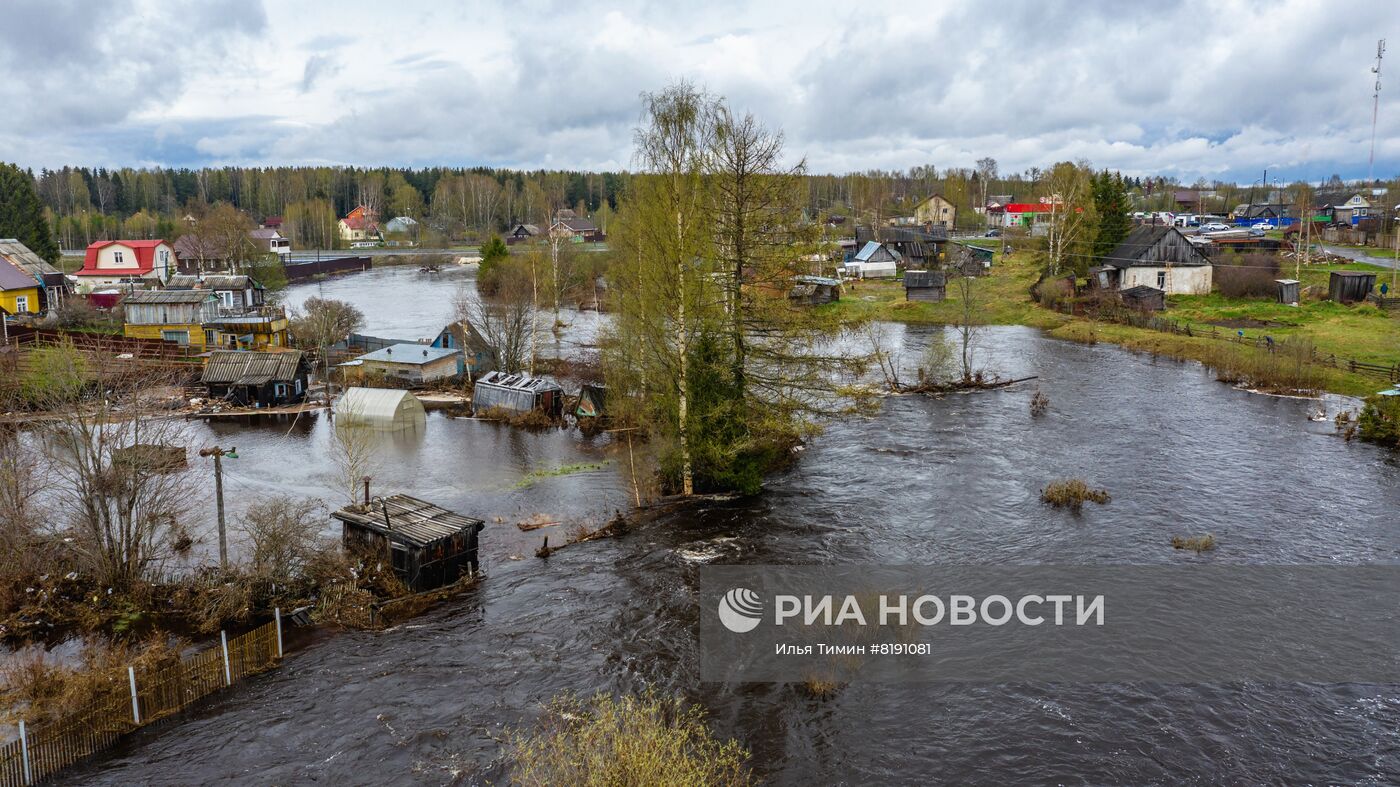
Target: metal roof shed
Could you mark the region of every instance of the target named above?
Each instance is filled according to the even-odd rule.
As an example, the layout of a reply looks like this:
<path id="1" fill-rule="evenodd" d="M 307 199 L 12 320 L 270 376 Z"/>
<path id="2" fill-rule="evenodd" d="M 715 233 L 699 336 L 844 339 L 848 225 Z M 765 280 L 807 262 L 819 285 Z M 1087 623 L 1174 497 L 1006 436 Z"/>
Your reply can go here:
<path id="1" fill-rule="evenodd" d="M 426 417 L 423 405 L 412 393 L 404 390 L 351 387 L 345 391 L 335 403 L 333 413 L 339 423 L 365 425 L 380 428 L 412 427 L 423 423 Z"/>
<path id="2" fill-rule="evenodd" d="M 422 591 L 444 586 L 478 570 L 478 533 L 486 527 L 484 521 L 454 513 L 426 501 L 401 494 L 377 498 L 365 504 L 343 507 L 331 515 L 343 523 L 343 538 L 347 549 L 381 555 L 387 551 L 394 572 L 411 590 Z"/>
<path id="3" fill-rule="evenodd" d="M 476 381 L 473 393 L 473 409 L 477 413 L 498 409 L 511 412 L 522 413 L 539 410 L 554 418 L 562 416 L 563 390 L 556 382 L 543 378 L 534 378 L 521 374 L 508 374 L 492 371 Z"/>

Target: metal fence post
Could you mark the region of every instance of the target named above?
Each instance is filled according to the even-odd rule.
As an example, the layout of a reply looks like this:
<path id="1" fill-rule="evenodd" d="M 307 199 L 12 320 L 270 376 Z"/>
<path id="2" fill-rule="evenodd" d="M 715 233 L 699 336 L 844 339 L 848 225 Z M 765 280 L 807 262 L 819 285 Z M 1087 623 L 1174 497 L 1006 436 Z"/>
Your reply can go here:
<path id="1" fill-rule="evenodd" d="M 128 672 L 132 706 L 133 720 L 136 725 L 140 725 L 141 721 L 134 668 L 134 666 L 129 665 Z"/>
<path id="2" fill-rule="evenodd" d="M 221 630 L 221 639 L 226 686 L 231 686 L 231 671 L 229 653 L 226 632 Z"/>
<path id="3" fill-rule="evenodd" d="M 19 722 L 19 730 L 21 745 L 23 773 L 23 778 L 26 785 L 32 784 L 33 780 L 31 774 L 31 770 L 27 737 L 26 723 L 21 719 Z"/>
<path id="4" fill-rule="evenodd" d="M 277 654 L 278 658 L 283 658 L 283 640 L 282 625 L 280 613 L 280 608 L 275 608 L 276 637 L 277 647 Z"/>

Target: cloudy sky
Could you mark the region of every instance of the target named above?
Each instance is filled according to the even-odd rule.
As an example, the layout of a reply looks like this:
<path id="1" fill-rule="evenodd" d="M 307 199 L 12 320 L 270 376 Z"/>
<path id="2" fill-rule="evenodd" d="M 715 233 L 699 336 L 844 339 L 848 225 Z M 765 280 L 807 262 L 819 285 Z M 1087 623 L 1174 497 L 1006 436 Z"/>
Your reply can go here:
<path id="1" fill-rule="evenodd" d="M 1371 136 L 1372 67 L 1377 39 L 1393 32 L 1396 45 L 1379 111 L 1375 174 L 1400 175 L 1400 2 L 1369 0 L 1343 5 L 1303 0 L 1124 3 L 1117 2 L 775 1 L 741 3 L 545 2 L 474 3 L 245 0 L 5 0 L 0 27 L 0 158 L 34 168 L 67 164 L 192 166 L 230 164 L 476 165 L 610 169 L 629 167 L 640 94 L 688 78 L 786 132 L 789 152 L 817 173 L 884 168 L 967 166 L 990 154 L 1006 173 L 1080 157 L 1128 173 L 1235 179 L 1280 178 L 1365 177 Z"/>

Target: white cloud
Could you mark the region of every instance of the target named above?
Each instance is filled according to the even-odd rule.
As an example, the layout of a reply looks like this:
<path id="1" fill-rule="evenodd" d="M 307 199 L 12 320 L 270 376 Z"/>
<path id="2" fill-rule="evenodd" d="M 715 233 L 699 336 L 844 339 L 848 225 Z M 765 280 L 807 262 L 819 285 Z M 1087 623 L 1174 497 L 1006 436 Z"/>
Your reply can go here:
<path id="1" fill-rule="evenodd" d="M 0 35 L 0 96 L 16 119 L 0 130 L 0 147 L 26 165 L 167 163 L 171 165 L 311 163 L 616 167 L 629 166 L 640 93 L 686 77 L 786 131 L 792 157 L 805 156 L 814 171 L 964 166 L 990 154 L 1009 172 L 1074 157 L 1137 174 L 1250 178 L 1265 167 L 1282 178 L 1364 175 L 1370 139 L 1370 58 L 1376 39 L 1400 20 L 1400 6 L 1388 4 L 1360 14 L 1302 0 L 1182 0 L 1130 12 L 1111 2 L 1036 5 L 789 2 L 674 5 L 619 0 L 608 5 L 537 2 L 459 6 L 409 2 L 390 5 L 357 0 L 258 5 L 130 0 L 91 6 L 17 0 Z M 1400 112 L 1387 104 L 1383 94 L 1376 174 L 1400 171 L 1400 141 L 1390 131 Z"/>

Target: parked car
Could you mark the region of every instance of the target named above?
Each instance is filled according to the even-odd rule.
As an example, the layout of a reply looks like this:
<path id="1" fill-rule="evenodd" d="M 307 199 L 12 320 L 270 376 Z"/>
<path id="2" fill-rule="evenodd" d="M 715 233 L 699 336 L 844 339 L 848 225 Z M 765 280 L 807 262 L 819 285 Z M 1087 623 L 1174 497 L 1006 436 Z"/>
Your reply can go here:
<path id="1" fill-rule="evenodd" d="M 1225 231 L 1230 229 L 1230 226 L 1217 222 L 1213 222 L 1206 224 L 1202 227 L 1202 231 L 1210 232 L 1219 231 Z"/>
<path id="2" fill-rule="evenodd" d="M 1266 231 L 1272 229 L 1273 225 L 1265 221 L 1255 223 L 1250 229 L 1258 230 L 1262 230 Z"/>
<path id="3" fill-rule="evenodd" d="M 1260 237 L 1266 235 L 1266 230 L 1258 225 L 1254 225 L 1256 226 L 1251 227 L 1249 231 L 1250 235 L 1254 237 Z"/>
<path id="4" fill-rule="evenodd" d="M 993 228 L 986 231 L 985 237 L 1000 237 L 1001 233 L 1000 228 Z"/>

